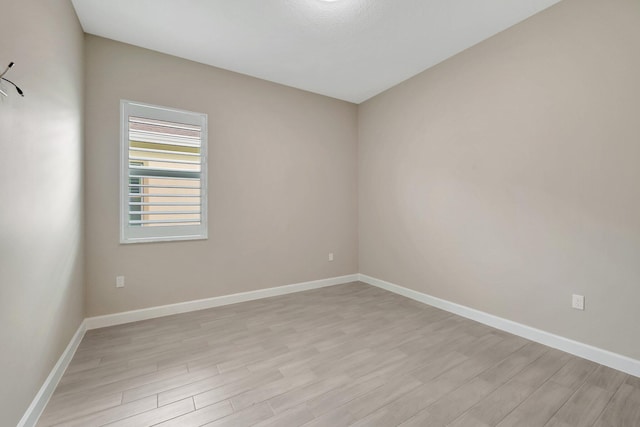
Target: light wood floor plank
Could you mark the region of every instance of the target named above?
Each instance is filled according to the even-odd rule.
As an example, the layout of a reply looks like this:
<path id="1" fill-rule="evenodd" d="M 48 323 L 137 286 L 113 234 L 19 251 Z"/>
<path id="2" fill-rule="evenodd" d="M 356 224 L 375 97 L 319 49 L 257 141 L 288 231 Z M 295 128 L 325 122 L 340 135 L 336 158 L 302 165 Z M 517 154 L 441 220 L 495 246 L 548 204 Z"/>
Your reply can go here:
<path id="1" fill-rule="evenodd" d="M 248 426 L 419 426 L 482 427 L 535 426 L 558 427 L 640 427 L 640 379 L 625 374 L 359 282 L 88 331 L 40 419 L 38 426 Z"/>
<path id="2" fill-rule="evenodd" d="M 47 405 L 39 421 L 38 425 L 53 425 L 82 416 L 91 414 L 121 405 L 122 401 L 122 393 L 115 393 L 103 395 L 88 396 L 84 399 L 81 395 L 72 402 L 61 404 L 52 403 Z"/>
<path id="3" fill-rule="evenodd" d="M 143 427 L 155 425 L 174 418 L 191 412 L 195 410 L 192 398 L 190 398 L 162 407 L 150 410 L 131 417 L 125 418 L 105 425 L 109 427 Z"/>
<path id="4" fill-rule="evenodd" d="M 207 377 L 193 382 L 178 386 L 179 382 L 174 382 L 168 386 L 174 387 L 158 393 L 158 405 L 162 406 L 188 397 L 197 395 L 216 388 L 239 381 L 250 376 L 251 372 L 244 368 L 241 368 L 236 370 L 217 375 Z M 188 379 L 193 379 L 198 377 L 192 377 Z"/>
<path id="5" fill-rule="evenodd" d="M 265 371 L 267 372 L 255 373 L 247 377 L 193 396 L 197 409 L 237 396 L 248 391 L 256 390 L 259 387 L 265 384 L 269 384 L 280 381 L 284 378 L 278 371 Z"/>
<path id="6" fill-rule="evenodd" d="M 186 414 L 161 423 L 156 425 L 159 427 L 198 427 L 217 420 L 232 414 L 234 413 L 231 403 L 227 400 L 206 407 Z"/>
<path id="7" fill-rule="evenodd" d="M 157 407 L 157 396 L 150 396 L 140 400 L 112 407 L 101 411 L 93 412 L 88 415 L 79 417 L 56 425 L 56 427 L 83 427 L 100 426 L 149 411 Z"/>
<path id="8" fill-rule="evenodd" d="M 640 379 L 634 377 L 628 376 L 625 382 L 620 386 L 603 412 L 601 416 L 595 424 L 595 427 L 631 427 L 640 425 Z"/>
<path id="9" fill-rule="evenodd" d="M 157 394 L 186 384 L 190 384 L 201 379 L 218 377 L 219 373 L 216 367 L 211 367 L 210 369 L 198 371 L 194 373 L 190 372 L 184 374 L 176 377 L 163 378 L 156 381 L 151 381 L 136 387 L 124 391 L 123 396 L 123 402 L 128 402 L 140 399 L 147 396 Z"/>
<path id="10" fill-rule="evenodd" d="M 314 417 L 305 404 L 300 404 L 265 420 L 254 425 L 257 427 L 272 427 L 279 426 L 283 427 L 288 426 L 300 426 L 314 419 Z"/>
<path id="11" fill-rule="evenodd" d="M 216 421 L 210 423 L 204 424 L 204 426 L 211 427 L 227 427 L 250 426 L 255 425 L 274 416 L 273 412 L 267 403 L 252 406 L 242 411 L 233 413 L 233 414 Z"/>

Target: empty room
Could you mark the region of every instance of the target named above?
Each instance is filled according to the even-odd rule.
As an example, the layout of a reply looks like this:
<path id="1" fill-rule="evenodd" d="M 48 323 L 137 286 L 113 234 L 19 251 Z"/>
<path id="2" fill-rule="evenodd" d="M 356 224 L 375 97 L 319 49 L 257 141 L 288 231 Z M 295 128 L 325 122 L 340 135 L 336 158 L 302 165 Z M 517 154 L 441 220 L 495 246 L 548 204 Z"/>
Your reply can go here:
<path id="1" fill-rule="evenodd" d="M 1 0 L 0 41 L 0 427 L 277 426 L 640 427 L 640 233 L 640 3 L 636 0 L 163 0 Z"/>

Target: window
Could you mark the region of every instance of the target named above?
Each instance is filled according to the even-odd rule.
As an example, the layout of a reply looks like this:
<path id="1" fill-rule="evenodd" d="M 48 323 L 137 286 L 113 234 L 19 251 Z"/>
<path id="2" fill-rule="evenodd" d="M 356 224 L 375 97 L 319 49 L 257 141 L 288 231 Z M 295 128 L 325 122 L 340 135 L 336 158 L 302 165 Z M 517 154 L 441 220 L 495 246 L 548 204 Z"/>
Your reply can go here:
<path id="1" fill-rule="evenodd" d="M 206 190 L 207 116 L 203 114 L 121 100 L 121 243 L 202 239 L 207 239 L 207 194 Z"/>

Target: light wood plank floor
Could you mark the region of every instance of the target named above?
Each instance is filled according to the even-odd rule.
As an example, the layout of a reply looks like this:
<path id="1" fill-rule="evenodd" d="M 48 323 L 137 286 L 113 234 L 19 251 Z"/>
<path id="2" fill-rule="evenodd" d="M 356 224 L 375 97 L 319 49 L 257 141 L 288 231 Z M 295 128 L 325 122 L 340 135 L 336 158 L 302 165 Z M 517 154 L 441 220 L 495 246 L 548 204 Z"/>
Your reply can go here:
<path id="1" fill-rule="evenodd" d="M 434 426 L 477 427 L 497 426 L 610 427 L 640 426 L 640 379 L 529 341 L 361 283 L 354 283 L 96 330 L 87 333 L 40 420 L 38 426 L 302 426 Z"/>

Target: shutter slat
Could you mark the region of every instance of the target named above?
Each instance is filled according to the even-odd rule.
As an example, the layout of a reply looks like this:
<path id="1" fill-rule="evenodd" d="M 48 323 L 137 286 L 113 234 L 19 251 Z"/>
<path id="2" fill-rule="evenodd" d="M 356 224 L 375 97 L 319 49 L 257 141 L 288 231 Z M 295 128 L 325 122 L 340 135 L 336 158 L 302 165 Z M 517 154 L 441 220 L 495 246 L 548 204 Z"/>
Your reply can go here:
<path id="1" fill-rule="evenodd" d="M 171 122 L 159 122 L 155 120 L 136 117 L 131 116 L 128 122 L 133 123 L 147 125 L 158 126 L 175 129 L 178 129 L 194 131 L 200 131 L 200 127 L 195 125 L 191 125 L 175 123 Z"/>
<path id="2" fill-rule="evenodd" d="M 131 193 L 127 196 L 130 198 L 142 198 L 159 197 L 166 198 L 164 197 L 177 198 L 200 198 L 200 194 L 163 194 L 135 193 Z"/>
<path id="3" fill-rule="evenodd" d="M 200 185 L 200 177 L 191 177 L 175 176 L 169 177 L 163 176 L 159 176 L 156 178 L 164 178 L 173 180 L 188 181 L 192 181 L 196 182 Z M 128 178 L 138 178 L 142 179 L 149 178 L 154 178 L 156 177 L 148 174 L 143 175 L 141 174 L 132 174 L 128 176 L 130 177 Z"/>
<path id="4" fill-rule="evenodd" d="M 201 211 L 197 210 L 199 211 L 130 211 L 129 214 L 132 215 L 200 215 Z"/>
<path id="5" fill-rule="evenodd" d="M 130 154 L 129 159 L 131 161 L 149 161 L 161 163 L 167 163 L 184 164 L 199 165 L 201 164 L 200 160 L 195 161 L 185 160 L 168 159 L 148 157 L 132 156 Z"/>
<path id="6" fill-rule="evenodd" d="M 130 202 L 129 205 L 132 206 L 155 206 L 159 207 L 164 206 L 200 206 L 200 203 L 192 203 L 170 202 Z"/>
<path id="7" fill-rule="evenodd" d="M 198 224 L 202 221 L 199 219 L 190 220 L 184 219 L 186 220 L 131 220 L 130 219 L 129 224 L 176 224 L 182 223 L 191 224 L 198 223 Z"/>
<path id="8" fill-rule="evenodd" d="M 146 168 L 144 167 L 136 166 L 134 167 L 130 167 L 130 178 L 137 178 L 135 177 L 143 178 L 152 177 L 172 179 L 185 179 L 200 180 L 200 171 L 190 171 L 172 168 Z"/>
<path id="9" fill-rule="evenodd" d="M 202 188 L 199 186 L 191 186 L 169 185 L 162 185 L 142 184 L 130 184 L 129 187 L 132 188 L 147 188 L 170 189 L 184 189 L 199 190 Z"/>
<path id="10" fill-rule="evenodd" d="M 169 154 L 175 154 L 183 156 L 189 156 L 200 157 L 200 153 L 193 153 L 185 151 L 160 150 L 156 149 L 136 147 L 132 147 L 131 149 L 130 147 L 130 152 L 134 152 L 132 151 L 139 152 L 137 151 L 144 152 L 156 153 Z"/>
<path id="11" fill-rule="evenodd" d="M 191 137 L 185 137 L 171 136 L 146 132 L 134 131 L 129 132 L 130 140 L 136 142 L 146 142 L 167 145 L 190 147 L 194 147 L 198 148 L 202 146 L 199 138 L 195 139 Z"/>

